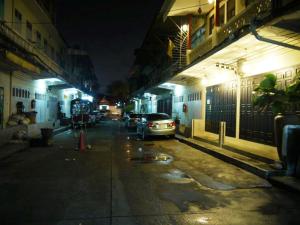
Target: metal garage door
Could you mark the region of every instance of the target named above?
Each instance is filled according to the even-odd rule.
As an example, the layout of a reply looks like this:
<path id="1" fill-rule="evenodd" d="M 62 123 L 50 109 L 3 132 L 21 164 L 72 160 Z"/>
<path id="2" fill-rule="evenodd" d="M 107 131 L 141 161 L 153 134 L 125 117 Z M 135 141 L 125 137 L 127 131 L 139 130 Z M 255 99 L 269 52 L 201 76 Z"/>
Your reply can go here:
<path id="1" fill-rule="evenodd" d="M 219 121 L 226 121 L 226 136 L 235 137 L 236 128 L 236 86 L 237 84 L 235 80 L 230 82 L 218 85 L 211 86 L 206 88 L 206 109 L 205 130 L 214 133 L 219 133 Z"/>
<path id="2" fill-rule="evenodd" d="M 254 88 L 258 86 L 260 82 L 264 77 L 264 75 L 259 75 L 257 76 L 249 77 L 241 80 L 241 105 L 240 109 L 241 113 L 240 118 L 240 138 L 243 139 L 258 142 L 260 143 L 274 145 L 273 122 L 274 118 L 274 114 L 270 110 L 263 112 L 257 111 L 252 105 L 252 92 Z M 294 69 L 290 69 L 274 73 L 276 74 L 278 86 L 283 89 L 291 82 L 294 73 Z"/>

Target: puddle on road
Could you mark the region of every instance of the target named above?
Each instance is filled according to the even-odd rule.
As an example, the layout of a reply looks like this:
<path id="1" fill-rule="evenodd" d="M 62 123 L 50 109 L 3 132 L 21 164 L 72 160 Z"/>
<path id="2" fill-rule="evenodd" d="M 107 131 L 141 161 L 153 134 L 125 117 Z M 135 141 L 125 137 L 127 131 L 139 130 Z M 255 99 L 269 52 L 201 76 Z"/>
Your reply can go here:
<path id="1" fill-rule="evenodd" d="M 195 182 L 193 178 L 189 177 L 188 175 L 181 171 L 176 169 L 172 170 L 168 173 L 162 174 L 161 176 L 166 179 L 171 183 L 188 183 Z"/>
<path id="2" fill-rule="evenodd" d="M 144 151 L 141 149 L 139 149 L 139 154 L 129 157 L 129 160 L 132 161 L 142 163 L 158 163 L 167 164 L 171 163 L 172 160 L 173 162 L 173 157 L 164 153 L 161 153 L 153 151 Z"/>
<path id="3" fill-rule="evenodd" d="M 186 174 L 182 171 L 177 169 L 173 169 L 166 173 L 159 175 L 163 178 L 168 180 L 168 183 L 163 182 L 160 186 L 158 192 L 162 199 L 172 202 L 183 212 L 189 211 L 192 207 L 196 207 L 201 209 L 206 210 L 218 207 L 224 207 L 231 202 L 218 193 L 214 193 L 213 190 L 202 185 L 193 178 Z M 203 224 L 207 223 L 207 219 L 203 218 Z"/>

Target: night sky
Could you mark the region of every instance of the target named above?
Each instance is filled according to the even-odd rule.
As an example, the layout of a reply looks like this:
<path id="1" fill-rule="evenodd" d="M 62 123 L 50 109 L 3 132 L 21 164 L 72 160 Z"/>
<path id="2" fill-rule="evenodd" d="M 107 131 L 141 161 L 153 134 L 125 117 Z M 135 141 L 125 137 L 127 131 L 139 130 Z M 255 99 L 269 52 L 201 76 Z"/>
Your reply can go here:
<path id="1" fill-rule="evenodd" d="M 114 80 L 125 79 L 128 77 L 130 67 L 133 63 L 134 59 L 134 49 L 140 47 L 148 29 L 161 5 L 161 0 L 109 0 L 105 1 L 101 0 L 57 0 L 57 23 L 58 27 L 66 41 L 71 45 L 78 44 L 89 53 L 92 59 L 101 88 L 101 92 L 105 91 L 106 85 Z"/>

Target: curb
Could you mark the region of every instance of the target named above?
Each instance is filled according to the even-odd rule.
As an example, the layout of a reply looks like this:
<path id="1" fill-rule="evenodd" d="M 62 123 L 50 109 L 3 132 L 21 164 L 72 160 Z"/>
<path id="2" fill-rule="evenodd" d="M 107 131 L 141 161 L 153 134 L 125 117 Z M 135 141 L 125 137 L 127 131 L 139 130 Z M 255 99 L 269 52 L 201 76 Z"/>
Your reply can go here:
<path id="1" fill-rule="evenodd" d="M 19 152 L 25 151 L 26 150 L 30 148 L 30 143 L 28 142 L 24 145 L 23 143 L 20 148 L 19 146 L 21 146 L 16 144 L 16 145 L 14 149 L 10 151 L 5 153 L 6 152 L 0 152 L 3 154 L 0 154 L 0 160 L 4 160 Z M 65 127 L 59 128 L 53 131 L 53 136 L 57 135 L 61 133 L 70 129 L 71 127 L 70 125 Z M 9 146 L 13 146 L 13 144 L 11 145 L 6 145 Z M 3 148 L 3 146 L 0 147 Z"/>
<path id="2" fill-rule="evenodd" d="M 250 163 L 243 162 L 235 158 L 230 157 L 225 154 L 220 153 L 210 149 L 190 142 L 186 140 L 182 139 L 176 137 L 179 141 L 190 146 L 203 152 L 213 156 L 224 161 L 234 165 L 240 168 L 250 172 L 256 175 L 265 179 L 268 179 L 272 174 L 273 176 L 273 171 L 270 171 L 259 168 L 257 166 L 249 164 Z"/>
<path id="3" fill-rule="evenodd" d="M 17 148 L 15 148 L 12 150 L 8 152 L 0 152 L 3 154 L 0 154 L 0 160 L 4 160 L 19 152 L 21 152 L 27 150 L 30 146 L 29 142 L 25 142 L 27 143 L 22 143 L 21 147 L 18 147 L 20 148 L 17 147 L 21 145 L 13 144 L 9 145 L 9 144 L 6 146 L 11 146 L 16 145 Z M 3 147 L 2 145 L 1 148 Z"/>
<path id="4" fill-rule="evenodd" d="M 68 130 L 71 128 L 71 125 L 67 125 L 69 126 L 62 127 L 54 130 L 53 132 L 53 136 L 54 136 Z"/>
<path id="5" fill-rule="evenodd" d="M 285 171 L 281 170 L 282 171 L 271 171 L 260 168 L 252 164 L 244 162 L 240 160 L 224 154 L 218 152 L 208 148 L 191 142 L 183 138 L 176 136 L 174 137 L 181 142 L 201 151 L 219 159 L 234 165 L 238 167 L 254 174 L 265 179 L 266 179 L 273 185 L 280 188 L 286 189 L 286 190 L 300 193 L 300 179 L 293 177 L 285 176 Z"/>

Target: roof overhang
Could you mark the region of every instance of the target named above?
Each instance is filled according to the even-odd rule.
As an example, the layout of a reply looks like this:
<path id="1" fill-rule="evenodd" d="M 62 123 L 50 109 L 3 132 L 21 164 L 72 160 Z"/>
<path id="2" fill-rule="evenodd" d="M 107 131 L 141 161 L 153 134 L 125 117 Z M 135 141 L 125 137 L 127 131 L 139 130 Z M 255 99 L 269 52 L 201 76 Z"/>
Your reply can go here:
<path id="1" fill-rule="evenodd" d="M 190 1 L 182 0 L 175 0 L 167 15 L 170 16 L 177 16 L 194 15 L 199 15 L 208 13 L 209 11 L 213 9 L 214 4 L 212 3 L 208 3 L 208 0 L 188 0 Z"/>
<path id="2" fill-rule="evenodd" d="M 171 82 L 175 83 L 179 80 L 188 80 L 191 78 L 203 79 L 207 77 L 215 77 L 215 82 L 223 82 L 220 78 L 223 74 L 232 75 L 239 73 L 243 73 L 244 76 L 249 76 L 268 72 L 299 64 L 300 56 L 300 51 L 295 49 L 300 47 L 300 34 L 293 31 L 278 27 L 279 26 L 267 26 L 263 26 L 256 30 L 259 35 L 268 39 L 296 47 L 294 49 L 278 45 L 271 42 L 261 41 L 257 39 L 251 32 L 218 51 L 204 58 L 202 58 L 197 61 L 171 79 Z"/>
<path id="3" fill-rule="evenodd" d="M 51 90 L 59 90 L 73 88 L 73 86 L 69 84 L 65 83 L 59 83 L 61 84 L 56 84 L 50 85 L 47 87 Z"/>

